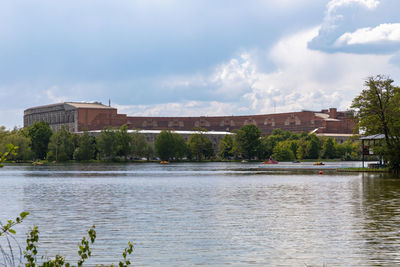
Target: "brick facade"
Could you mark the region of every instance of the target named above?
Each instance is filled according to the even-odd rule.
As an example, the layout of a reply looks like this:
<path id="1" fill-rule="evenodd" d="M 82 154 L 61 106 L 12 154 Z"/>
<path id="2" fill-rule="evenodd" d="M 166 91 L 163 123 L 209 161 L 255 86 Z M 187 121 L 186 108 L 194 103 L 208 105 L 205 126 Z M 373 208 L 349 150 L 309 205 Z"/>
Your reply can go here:
<path id="1" fill-rule="evenodd" d="M 62 125 L 65 125 L 73 132 L 85 130 L 101 130 L 105 127 L 119 127 L 124 124 L 128 125 L 128 129 L 159 130 L 168 129 L 180 131 L 190 131 L 197 127 L 201 127 L 211 131 L 225 131 L 230 132 L 247 124 L 254 124 L 258 126 L 263 133 L 270 133 L 275 129 L 280 129 L 295 132 L 335 133 L 346 134 L 352 134 L 355 126 L 351 112 L 342 112 L 332 108 L 320 111 L 305 111 L 285 113 L 241 116 L 211 116 L 189 117 L 134 117 L 123 114 L 118 114 L 117 109 L 97 103 L 86 103 L 68 102 L 64 103 L 31 108 L 24 111 L 24 126 L 28 126 L 34 122 L 43 120 L 48 122 L 53 130 L 60 129 Z"/>

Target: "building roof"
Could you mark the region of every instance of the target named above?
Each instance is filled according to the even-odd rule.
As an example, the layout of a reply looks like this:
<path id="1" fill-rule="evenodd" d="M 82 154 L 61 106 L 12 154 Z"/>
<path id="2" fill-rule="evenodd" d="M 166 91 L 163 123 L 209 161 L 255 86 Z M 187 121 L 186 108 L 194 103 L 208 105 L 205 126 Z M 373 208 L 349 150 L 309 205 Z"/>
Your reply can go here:
<path id="1" fill-rule="evenodd" d="M 58 103 L 46 105 L 32 107 L 25 110 L 33 110 L 38 109 L 49 108 L 59 106 L 61 107 L 66 104 L 75 108 L 85 108 L 104 109 L 115 109 L 115 108 L 105 105 L 99 102 L 65 102 L 61 103 Z"/>
<path id="2" fill-rule="evenodd" d="M 359 139 L 361 140 L 378 140 L 383 139 L 385 138 L 384 134 L 374 134 L 376 135 L 364 136 Z"/>
<path id="3" fill-rule="evenodd" d="M 105 109 L 115 109 L 115 108 L 105 105 L 99 102 L 66 102 L 64 103 L 72 106 L 76 108 L 88 108 Z"/>

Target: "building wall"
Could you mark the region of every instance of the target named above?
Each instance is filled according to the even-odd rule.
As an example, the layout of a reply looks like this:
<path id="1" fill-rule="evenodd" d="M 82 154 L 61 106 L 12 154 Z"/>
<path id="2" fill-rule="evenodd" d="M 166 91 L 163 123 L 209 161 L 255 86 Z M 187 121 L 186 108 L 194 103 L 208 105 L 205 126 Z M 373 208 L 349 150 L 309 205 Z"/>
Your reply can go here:
<path id="1" fill-rule="evenodd" d="M 293 132 L 300 132 L 333 133 L 352 134 L 355 124 L 351 117 L 351 113 L 337 111 L 335 108 L 327 109 L 317 112 L 313 111 L 307 111 L 273 114 L 254 115 L 244 116 L 215 116 L 185 117 L 135 117 L 124 114 L 118 114 L 117 109 L 102 105 L 94 104 L 93 107 L 87 104 L 83 108 L 78 105 L 72 106 L 66 103 L 26 109 L 24 113 L 24 126 L 28 126 L 35 121 L 47 121 L 53 130 L 59 130 L 62 125 L 66 125 L 72 132 L 87 130 L 101 130 L 107 127 L 112 127 L 117 128 L 125 124 L 131 129 L 156 130 L 161 130 L 166 129 L 184 131 L 190 131 L 198 127 L 204 128 L 210 131 L 224 131 L 231 132 L 247 124 L 253 124 L 258 126 L 263 134 L 269 134 L 275 129 L 280 129 Z"/>
<path id="2" fill-rule="evenodd" d="M 117 114 L 117 109 L 105 109 L 83 108 L 78 108 L 78 131 L 89 130 L 100 130 L 106 127 L 119 127 L 122 125 L 127 123 L 126 114 Z"/>
<path id="3" fill-rule="evenodd" d="M 77 131 L 77 121 L 78 115 L 76 109 L 65 104 L 57 104 L 55 105 L 51 105 L 28 109 L 24 111 L 24 127 L 28 127 L 35 122 L 44 121 L 48 123 L 53 131 L 59 130 L 62 126 L 66 126 L 71 132 Z"/>
<path id="4" fill-rule="evenodd" d="M 269 134 L 275 129 L 280 129 L 295 132 L 310 132 L 319 127 L 319 132 L 353 133 L 355 123 L 351 120 L 350 116 L 342 112 L 337 112 L 335 108 L 332 112 L 326 110 L 326 116 L 333 121 L 329 121 L 317 115 L 312 111 L 306 111 L 287 113 L 259 115 L 245 116 L 230 116 L 196 117 L 127 117 L 130 128 L 152 130 L 170 129 L 177 130 L 192 130 L 197 127 L 201 127 L 211 131 L 232 131 L 240 128 L 244 125 L 249 124 L 257 125 L 263 134 Z"/>

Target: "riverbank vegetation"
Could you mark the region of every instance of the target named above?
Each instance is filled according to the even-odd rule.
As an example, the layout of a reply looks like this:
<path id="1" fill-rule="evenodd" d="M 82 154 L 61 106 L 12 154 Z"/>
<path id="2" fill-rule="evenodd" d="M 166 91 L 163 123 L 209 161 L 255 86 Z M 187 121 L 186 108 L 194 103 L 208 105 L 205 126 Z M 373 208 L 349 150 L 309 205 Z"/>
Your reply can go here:
<path id="1" fill-rule="evenodd" d="M 43 256 L 38 255 L 39 233 L 39 228 L 36 226 L 32 227 L 26 236 L 26 247 L 22 248 L 14 236 L 16 233 L 15 226 L 22 223 L 29 214 L 28 212 L 21 212 L 19 216 L 14 220 L 8 220 L 6 224 L 0 223 L 0 239 L 5 238 L 7 246 L 0 246 L 0 259 L 1 265 L 5 266 L 48 267 L 52 266 L 56 267 L 83 266 L 84 262 L 92 256 L 92 247 L 96 239 L 96 235 L 95 226 L 92 226 L 87 232 L 88 236 L 82 238 L 78 245 L 78 249 L 77 253 L 79 257 L 76 265 L 68 262 L 65 256 L 58 254 L 53 257 Z M 133 251 L 133 244 L 129 241 L 127 246 L 122 253 L 122 258 L 117 265 L 111 264 L 110 266 L 128 267 L 131 263 L 129 257 Z"/>
<path id="2" fill-rule="evenodd" d="M 153 144 L 148 141 L 144 135 L 137 132 L 129 133 L 126 124 L 118 129 L 105 128 L 96 137 L 88 132 L 77 134 L 70 133 L 67 128 L 63 128 L 53 133 L 46 122 L 37 122 L 26 128 L 7 131 L 4 127 L 0 129 L 0 152 L 5 153 L 7 149 L 7 144 L 11 143 L 19 147 L 18 154 L 8 156 L 9 160 L 15 162 L 42 161 L 57 162 L 80 161 L 86 162 L 95 161 L 148 161 L 152 160 L 175 161 L 184 161 L 251 160 L 257 160 L 262 161 L 270 158 L 281 161 L 324 159 L 356 160 L 360 158 L 360 145 L 358 141 L 351 139 L 339 144 L 335 139 L 319 137 L 314 134 L 296 133 L 275 129 L 271 134 L 262 136 L 260 129 L 255 125 L 245 125 L 231 135 L 225 135 L 216 148 L 206 134 L 206 129 L 199 129 L 186 140 L 180 135 L 171 131 L 165 130 L 158 135 Z"/>

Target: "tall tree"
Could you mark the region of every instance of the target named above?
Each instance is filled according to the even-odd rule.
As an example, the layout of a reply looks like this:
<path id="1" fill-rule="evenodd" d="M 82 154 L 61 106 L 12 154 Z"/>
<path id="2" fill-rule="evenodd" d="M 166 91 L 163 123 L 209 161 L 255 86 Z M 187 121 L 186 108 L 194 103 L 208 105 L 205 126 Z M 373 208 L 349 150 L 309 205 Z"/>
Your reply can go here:
<path id="1" fill-rule="evenodd" d="M 75 147 L 74 140 L 73 136 L 66 127 L 62 127 L 61 129 L 56 132 L 50 137 L 50 141 L 48 147 L 48 151 L 47 155 L 49 160 L 63 161 L 72 160 Z"/>
<path id="2" fill-rule="evenodd" d="M 117 147 L 115 135 L 115 130 L 108 128 L 104 128 L 106 129 L 102 130 L 98 138 L 97 139 L 97 146 L 99 153 L 99 158 L 102 159 L 106 159 L 111 160 L 115 159 L 115 157 L 117 153 Z"/>
<path id="3" fill-rule="evenodd" d="M 171 160 L 174 156 L 174 147 L 173 149 L 174 139 L 172 133 L 169 131 L 163 130 L 157 136 L 155 142 L 155 149 L 156 153 L 161 160 L 166 161 Z"/>
<path id="4" fill-rule="evenodd" d="M 229 159 L 233 157 L 233 140 L 231 135 L 225 135 L 221 140 L 219 144 L 219 149 L 218 156 L 223 159 Z"/>
<path id="5" fill-rule="evenodd" d="M 376 134 L 384 134 L 385 143 L 383 149 L 383 153 L 385 157 L 389 162 L 389 166 L 396 171 L 400 171 L 400 141 L 400 87 L 393 85 L 393 80 L 386 76 L 382 75 L 368 78 L 365 83 L 365 89 L 354 99 L 351 107 L 355 109 L 355 116 L 359 129 L 367 135 Z"/>
<path id="6" fill-rule="evenodd" d="M 10 154 L 8 158 L 10 160 L 32 160 L 33 156 L 33 153 L 31 149 L 31 142 L 30 138 L 24 135 L 21 130 L 17 131 L 14 131 L 8 135 L 0 139 L 0 153 L 4 153 L 8 151 L 8 144 L 12 144 L 18 147 L 18 153 L 16 154 Z"/>
<path id="7" fill-rule="evenodd" d="M 128 132 L 128 128 L 125 124 L 121 126 L 119 130 L 115 132 L 115 143 L 116 155 L 124 158 L 126 162 L 128 155 L 130 155 L 132 151 L 132 137 Z"/>
<path id="8" fill-rule="evenodd" d="M 142 157 L 147 157 L 147 155 L 151 156 L 151 152 L 149 155 L 150 150 L 151 151 L 144 135 L 136 131 L 137 132 L 135 132 L 131 134 L 132 144 L 132 154 L 137 157 L 141 158 Z"/>
<path id="9" fill-rule="evenodd" d="M 277 160 L 280 161 L 291 161 L 295 159 L 295 154 L 292 149 L 292 141 L 287 140 L 285 141 L 279 142 L 274 148 L 272 157 Z"/>
<path id="10" fill-rule="evenodd" d="M 156 138 L 155 143 L 155 149 L 156 153 L 161 160 L 167 161 L 173 159 L 181 159 L 186 156 L 187 152 L 187 146 L 184 138 L 178 134 L 170 132 L 172 131 L 163 130 Z"/>
<path id="11" fill-rule="evenodd" d="M 257 155 L 257 150 L 260 144 L 261 131 L 260 130 L 256 125 L 250 124 L 249 125 L 245 125 L 238 130 L 235 137 L 235 144 L 237 147 L 238 152 L 242 154 L 245 158 L 250 159 Z"/>
<path id="12" fill-rule="evenodd" d="M 173 156 L 176 160 L 180 160 L 187 156 L 188 154 L 188 147 L 184 138 L 180 135 L 176 133 L 172 133 L 173 139 Z"/>
<path id="13" fill-rule="evenodd" d="M 200 132 L 201 133 L 192 134 L 189 139 L 188 142 L 188 147 L 192 155 L 199 161 L 200 161 L 204 158 L 209 158 L 214 155 L 214 151 L 212 145 L 212 143 L 204 134 Z"/>
<path id="14" fill-rule="evenodd" d="M 309 134 L 309 142 L 307 143 L 306 152 L 306 157 L 304 158 L 314 159 L 318 159 L 320 155 L 321 145 L 320 146 L 320 141 L 316 135 L 315 134 L 311 134 L 310 136 Z"/>
<path id="15" fill-rule="evenodd" d="M 95 159 L 96 153 L 96 141 L 94 137 L 89 135 L 87 131 L 83 131 L 85 132 L 80 136 L 79 137 L 78 142 L 78 146 L 75 150 L 74 154 L 74 158 L 79 161 L 86 161 L 90 160 Z"/>
<path id="16" fill-rule="evenodd" d="M 35 154 L 36 159 L 44 159 L 46 156 L 48 150 L 48 146 L 52 132 L 52 131 L 48 123 L 46 122 L 40 121 L 42 122 L 36 122 L 29 126 L 28 131 L 28 135 L 31 139 L 31 143 L 32 149 Z"/>
<path id="17" fill-rule="evenodd" d="M 330 137 L 326 139 L 323 145 L 322 152 L 322 157 L 327 159 L 331 159 L 335 158 L 337 154 L 336 149 L 337 145 L 335 141 Z"/>

